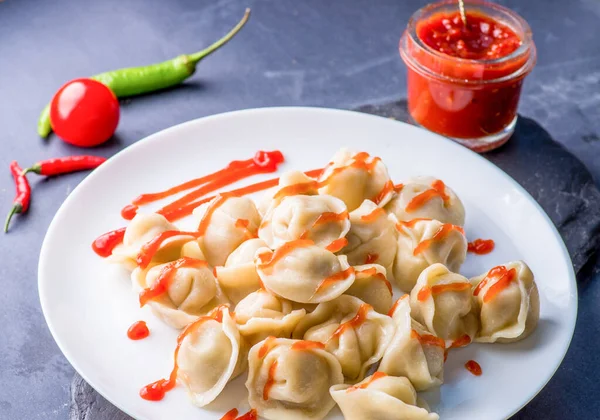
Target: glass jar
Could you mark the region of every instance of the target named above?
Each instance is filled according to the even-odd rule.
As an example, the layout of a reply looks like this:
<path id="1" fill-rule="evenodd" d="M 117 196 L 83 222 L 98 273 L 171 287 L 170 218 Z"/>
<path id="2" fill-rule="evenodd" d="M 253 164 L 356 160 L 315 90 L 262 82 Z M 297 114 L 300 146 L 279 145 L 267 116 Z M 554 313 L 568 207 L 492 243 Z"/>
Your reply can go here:
<path id="1" fill-rule="evenodd" d="M 458 13 L 458 6 L 455 0 L 450 0 L 428 5 L 417 11 L 410 19 L 400 42 L 400 54 L 407 67 L 408 110 L 414 122 L 429 130 L 450 138 L 477 152 L 483 152 L 496 148 L 505 143 L 514 131 L 517 117 L 517 108 L 524 78 L 530 73 L 536 62 L 536 50 L 528 24 L 516 13 L 499 5 L 476 0 L 466 0 L 467 22 L 470 14 L 477 14 L 507 27 L 522 41 L 514 51 L 498 58 L 480 59 L 461 58 L 440 52 L 424 42 L 418 35 L 420 26 L 433 22 L 441 16 Z"/>

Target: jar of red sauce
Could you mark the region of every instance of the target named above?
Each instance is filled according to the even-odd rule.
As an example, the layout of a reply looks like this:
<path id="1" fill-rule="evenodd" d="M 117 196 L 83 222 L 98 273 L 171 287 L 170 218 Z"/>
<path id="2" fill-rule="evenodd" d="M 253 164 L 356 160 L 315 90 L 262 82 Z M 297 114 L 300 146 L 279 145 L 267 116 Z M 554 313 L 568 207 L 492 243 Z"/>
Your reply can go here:
<path id="1" fill-rule="evenodd" d="M 516 124 L 518 103 L 524 78 L 530 73 L 536 62 L 536 50 L 528 23 L 514 12 L 500 5 L 474 0 L 465 1 L 467 25 L 463 25 L 456 0 L 449 0 L 428 5 L 417 11 L 410 19 L 400 42 L 400 54 L 407 66 L 408 106 L 411 117 L 418 124 L 432 131 L 450 138 L 478 152 L 488 151 L 505 143 L 512 134 Z"/>

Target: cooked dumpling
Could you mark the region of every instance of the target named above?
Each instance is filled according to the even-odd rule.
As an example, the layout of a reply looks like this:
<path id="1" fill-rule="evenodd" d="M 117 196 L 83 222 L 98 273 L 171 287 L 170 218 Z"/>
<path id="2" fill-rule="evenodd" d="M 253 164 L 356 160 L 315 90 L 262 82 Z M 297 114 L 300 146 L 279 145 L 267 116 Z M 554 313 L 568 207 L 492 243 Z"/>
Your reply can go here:
<path id="1" fill-rule="evenodd" d="M 481 275 L 470 280 L 474 288 L 473 292 L 475 309 L 479 315 L 481 326 L 476 338 L 477 342 L 512 342 L 520 340 L 528 336 L 536 327 L 539 317 L 539 292 L 530 268 L 522 261 L 516 261 L 495 267 Z"/>
<path id="2" fill-rule="evenodd" d="M 293 330 L 301 319 L 307 312 L 303 309 L 293 310 L 291 302 L 285 299 L 276 296 L 263 289 L 253 292 L 240 301 L 235 308 L 236 320 L 239 326 L 240 333 L 246 338 L 246 341 L 252 345 L 270 336 L 290 338 Z"/>
<path id="3" fill-rule="evenodd" d="M 194 210 L 194 216 L 199 220 L 198 231 L 202 233 L 199 242 L 208 263 L 212 266 L 220 266 L 224 265 L 228 256 L 243 242 L 256 236 L 260 221 L 260 216 L 252 200 L 247 197 L 240 197 L 220 195 L 214 199 L 200 206 Z"/>
<path id="4" fill-rule="evenodd" d="M 323 195 L 318 196 L 300 195 L 286 197 L 272 210 L 266 215 L 261 224 L 258 233 L 259 237 L 265 241 L 269 247 L 275 249 L 290 241 L 298 239 L 309 239 L 319 246 L 326 247 L 347 234 L 350 228 L 349 214 L 343 201 L 331 196 Z"/>
<path id="5" fill-rule="evenodd" d="M 265 287 L 273 293 L 289 300 L 302 303 L 318 303 L 331 300 L 341 295 L 351 286 L 355 279 L 354 270 L 348 263 L 346 256 L 338 256 L 327 250 L 317 246 L 311 240 L 296 240 L 285 244 L 274 251 L 267 248 L 262 248 L 257 251 L 255 263 L 260 277 Z"/>
<path id="6" fill-rule="evenodd" d="M 140 292 L 140 305 L 148 304 L 156 316 L 173 328 L 180 329 L 222 303 L 227 303 L 227 299 L 220 290 L 212 271 L 206 262 L 198 259 L 184 257 L 175 261 L 155 266 L 149 269 L 144 270 L 138 267 L 132 273 L 132 280 L 134 291 Z"/>
<path id="7" fill-rule="evenodd" d="M 438 220 L 443 223 L 448 223 L 460 226 L 464 226 L 465 218 L 465 211 L 462 203 L 454 191 L 443 183 L 443 181 L 427 176 L 412 177 L 400 187 L 396 187 L 397 193 L 385 207 L 387 211 L 395 214 L 399 221 L 408 221 L 417 218 L 425 218 Z"/>
<path id="8" fill-rule="evenodd" d="M 378 314 L 372 307 L 354 296 L 344 295 L 333 301 L 321 303 L 314 311 L 304 317 L 298 324 L 293 333 L 294 338 L 320 342 L 325 344 L 325 349 L 333 354 L 339 360 L 345 377 L 348 381 L 355 382 L 361 380 L 369 367 L 381 359 L 384 351 L 391 341 L 394 333 L 394 327 L 392 319 L 386 315 Z"/>
<path id="9" fill-rule="evenodd" d="M 217 279 L 222 289 L 233 304 L 236 304 L 249 294 L 260 288 L 260 279 L 256 271 L 254 259 L 257 250 L 267 246 L 263 239 L 254 238 L 244 242 L 229 255 L 225 263 L 224 267 L 216 267 L 216 271 Z"/>
<path id="10" fill-rule="evenodd" d="M 115 247 L 110 258 L 111 261 L 122 264 L 127 268 L 132 270 L 137 266 L 136 259 L 143 245 L 150 241 L 160 234 L 166 231 L 176 231 L 180 230 L 163 216 L 155 213 L 146 214 L 140 213 L 133 218 L 127 227 L 124 234 L 123 243 Z M 154 264 L 167 262 L 178 258 L 183 244 L 194 239 L 193 237 L 185 235 L 179 235 L 168 239 L 162 243 L 160 249 L 154 256 L 152 262 Z"/>
<path id="11" fill-rule="evenodd" d="M 462 228 L 451 224 L 444 224 L 436 220 L 415 219 L 409 222 L 400 222 L 396 225 L 398 232 L 398 246 L 393 270 L 396 283 L 404 292 L 409 293 L 414 286 L 420 273 L 429 266 L 436 263 L 445 264 L 451 271 L 458 272 L 466 257 L 468 244 Z"/>
<path id="12" fill-rule="evenodd" d="M 467 344 L 474 338 L 478 328 L 478 320 L 472 304 L 472 289 L 471 284 L 464 276 L 452 272 L 442 264 L 433 264 L 422 272 L 415 286 L 410 294 L 410 302 L 412 317 L 423 325 L 434 335 L 451 342 L 463 342 Z M 470 337 L 465 341 L 465 335 Z"/>
<path id="13" fill-rule="evenodd" d="M 346 237 L 348 244 L 341 252 L 347 256 L 348 260 L 351 265 L 358 265 L 376 263 L 384 267 L 388 276 L 393 278 L 393 262 L 396 254 L 397 244 L 397 232 L 394 227 L 395 221 L 388 217 L 387 213 L 373 202 L 369 200 L 365 200 L 359 207 L 350 213 L 350 219 L 351 225 L 350 230 Z"/>
<path id="14" fill-rule="evenodd" d="M 376 372 L 371 376 L 354 386 L 346 385 L 335 385 L 330 388 L 331 395 L 340 408 L 346 420 L 438 420 L 439 416 L 434 413 L 429 413 L 427 409 L 419 407 L 417 403 L 418 398 L 415 390 L 408 379 L 404 377 L 388 376 L 381 372 Z"/>
<path id="15" fill-rule="evenodd" d="M 379 313 L 387 314 L 392 305 L 393 294 L 392 287 L 386 276 L 386 272 L 385 268 L 377 264 L 368 264 L 354 267 L 355 271 L 355 280 L 351 287 L 347 290 L 345 294 L 357 297 L 374 308 Z"/>
<path id="16" fill-rule="evenodd" d="M 257 206 L 260 214 L 264 217 L 269 211 L 275 207 L 287 196 L 302 195 L 317 195 L 318 193 L 316 180 L 308 176 L 303 172 L 294 170 L 283 173 L 279 179 L 278 186 L 267 191 Z"/>
<path id="17" fill-rule="evenodd" d="M 340 149 L 333 157 L 319 178 L 319 193 L 338 197 L 346 203 L 348 210 L 352 211 L 360 206 L 365 199 L 373 201 L 378 205 L 383 206 L 391 199 L 394 187 L 386 168 L 380 158 L 371 156 L 365 152 L 358 153 L 345 149 Z"/>
<path id="18" fill-rule="evenodd" d="M 177 365 L 177 377 L 185 386 L 192 402 L 197 406 L 202 407 L 213 401 L 221 392 L 229 381 L 245 370 L 247 365 L 247 347 L 239 333 L 236 323 L 231 317 L 227 307 L 223 306 L 218 308 L 207 316 L 203 316 L 187 326 L 178 339 L 179 344 L 175 354 L 175 358 Z"/>
<path id="19" fill-rule="evenodd" d="M 269 337 L 251 348 L 249 355 L 249 373 L 246 385 L 249 392 L 249 402 L 262 418 L 269 420 L 322 420 L 335 404 L 328 391 L 331 386 L 344 382 L 340 365 L 336 358 L 324 349 L 323 344 L 297 340 Z"/>
<path id="20" fill-rule="evenodd" d="M 445 342 L 440 338 L 429 334 L 423 326 L 411 318 L 411 313 L 408 295 L 404 295 L 396 301 L 393 308 L 390 312 L 396 328 L 394 336 L 392 341 L 385 351 L 378 370 L 389 375 L 407 377 L 413 385 L 417 391 L 424 391 L 432 387 L 441 385 L 443 381 Z"/>

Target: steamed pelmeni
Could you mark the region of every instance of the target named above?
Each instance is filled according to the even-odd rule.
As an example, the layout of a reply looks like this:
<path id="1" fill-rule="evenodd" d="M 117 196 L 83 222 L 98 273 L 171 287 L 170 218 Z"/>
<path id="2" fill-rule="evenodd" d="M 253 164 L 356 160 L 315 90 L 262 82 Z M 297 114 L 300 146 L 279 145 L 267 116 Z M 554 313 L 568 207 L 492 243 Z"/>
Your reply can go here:
<path id="1" fill-rule="evenodd" d="M 343 295 L 333 301 L 320 303 L 315 310 L 300 320 L 293 333 L 294 338 L 320 342 L 325 344 L 325 349 L 330 352 L 339 360 L 345 377 L 347 381 L 354 382 L 361 380 L 367 372 L 368 368 L 381 359 L 394 334 L 394 327 L 392 319 L 388 316 L 377 313 L 372 307 L 354 296 Z"/>
<path id="2" fill-rule="evenodd" d="M 408 221 L 417 218 L 425 218 L 438 220 L 443 223 L 448 223 L 460 226 L 463 226 L 465 222 L 465 211 L 462 203 L 453 190 L 447 186 L 440 180 L 427 176 L 420 176 L 411 178 L 400 186 L 396 186 L 396 193 L 389 203 L 384 207 L 388 212 L 392 213 L 397 217 L 399 221 Z"/>
<path id="3" fill-rule="evenodd" d="M 393 269 L 394 279 L 398 285 L 404 292 L 409 293 L 414 286 L 420 273 L 432 264 L 439 263 L 446 265 L 451 271 L 458 272 L 466 257 L 468 245 L 463 229 L 457 225 L 445 224 L 436 220 L 420 219 L 415 219 L 408 222 L 398 222 L 396 226 L 398 231 L 398 245 Z"/>
<path id="4" fill-rule="evenodd" d="M 182 258 L 173 262 L 157 265 L 145 270 L 138 267 L 132 273 L 133 290 L 140 295 L 140 304 L 147 304 L 158 318 L 173 328 L 180 329 L 219 305 L 229 302 L 220 289 L 211 269 L 205 261 L 189 258 Z M 144 301 L 142 297 L 144 293 L 151 293 L 152 288 L 156 289 L 159 283 L 166 287 L 166 291 Z"/>
<path id="5" fill-rule="evenodd" d="M 365 152 L 356 152 L 346 149 L 340 149 L 335 155 L 319 177 L 319 194 L 325 194 L 337 197 L 345 202 L 350 212 L 360 206 L 366 199 L 374 201 L 378 206 L 383 206 L 391 199 L 394 189 L 386 168 L 380 158 L 371 156 Z"/>
<path id="6" fill-rule="evenodd" d="M 404 295 L 396 301 L 390 314 L 395 324 L 395 333 L 392 341 L 385 351 L 378 370 L 392 376 L 403 376 L 408 378 L 417 391 L 424 391 L 432 387 L 441 385 L 443 381 L 445 342 L 440 338 L 432 335 L 420 324 L 411 318 L 411 312 L 408 295 Z"/>
<path id="7" fill-rule="evenodd" d="M 260 417 L 269 420 L 322 420 L 335 405 L 328 391 L 332 385 L 343 383 L 343 377 L 340 365 L 336 358 L 324 349 L 322 344 L 281 338 L 269 337 L 252 347 L 249 353 L 249 372 L 246 386 L 249 392 L 249 405 L 257 410 Z"/>
<path id="8" fill-rule="evenodd" d="M 344 237 L 348 232 L 350 228 L 349 214 L 343 201 L 331 196 L 323 195 L 295 195 L 286 197 L 266 215 L 261 224 L 258 233 L 259 237 L 265 241 L 269 247 L 275 249 L 290 241 L 298 239 L 311 239 L 317 246 L 326 247 L 336 240 Z"/>
<path id="9" fill-rule="evenodd" d="M 475 310 L 479 317 L 481 325 L 475 341 L 492 343 L 497 342 L 511 342 L 518 341 L 528 336 L 536 327 L 539 317 L 540 302 L 538 289 L 530 268 L 522 261 L 516 261 L 492 268 L 487 272 L 470 280 L 474 288 L 473 295 Z"/>
<path id="10" fill-rule="evenodd" d="M 293 330 L 301 319 L 307 312 L 303 309 L 298 309 L 294 310 L 290 301 L 276 296 L 263 289 L 259 289 L 251 293 L 239 302 L 235 308 L 236 319 L 240 332 L 245 338 L 248 343 L 252 345 L 270 336 L 290 338 Z"/>
<path id="11" fill-rule="evenodd" d="M 257 207 L 260 214 L 264 217 L 286 197 L 297 195 L 318 195 L 317 181 L 300 171 L 293 170 L 283 173 L 279 179 L 278 186 L 268 190 L 258 202 Z"/>
<path id="12" fill-rule="evenodd" d="M 224 265 L 229 255 L 243 242 L 256 236 L 260 221 L 260 216 L 252 200 L 247 197 L 239 197 L 224 195 L 219 196 L 195 209 L 193 213 L 198 223 L 198 230 L 203 234 L 198 240 L 208 263 L 212 266 L 220 266 Z"/>
<path id="13" fill-rule="evenodd" d="M 260 288 L 260 280 L 254 262 L 254 257 L 258 249 L 266 247 L 266 243 L 262 239 L 254 238 L 244 242 L 229 255 L 223 267 L 216 267 L 216 271 L 217 279 L 221 288 L 233 304 L 237 304 L 248 295 Z"/>
<path id="14" fill-rule="evenodd" d="M 404 377 L 389 376 L 381 372 L 377 372 L 354 386 L 346 385 L 335 385 L 330 388 L 330 393 L 340 408 L 346 420 L 438 420 L 439 416 L 419 406 L 417 394 L 410 381 Z"/>
<path id="15" fill-rule="evenodd" d="M 177 374 L 178 380 L 183 383 L 192 402 L 197 406 L 202 407 L 213 401 L 222 391 L 228 382 L 244 371 L 247 365 L 247 354 L 248 348 L 238 330 L 236 323 L 232 318 L 227 307 L 217 307 L 209 316 L 201 317 L 186 327 L 179 337 L 180 344 L 176 352 Z"/>
<path id="16" fill-rule="evenodd" d="M 411 315 L 415 320 L 423 325 L 430 333 L 447 341 L 447 347 L 454 342 L 461 342 L 467 344 L 474 339 L 478 329 L 479 321 L 472 302 L 472 290 L 471 283 L 462 275 L 452 272 L 442 264 L 433 264 L 421 273 L 414 288 L 410 294 Z"/>
<path id="17" fill-rule="evenodd" d="M 352 265 L 358 265 L 376 263 L 385 267 L 388 277 L 393 280 L 393 262 L 396 254 L 397 244 L 397 232 L 395 228 L 395 220 L 389 217 L 387 213 L 373 202 L 369 200 L 365 200 L 359 207 L 350 213 L 350 221 L 351 225 L 350 230 L 346 236 L 348 243 L 341 252 L 348 257 L 348 262 Z"/>
<path id="18" fill-rule="evenodd" d="M 354 270 L 348 263 L 346 256 L 337 256 L 324 248 L 317 246 L 310 240 L 296 240 L 285 244 L 276 250 L 262 248 L 257 251 L 255 262 L 258 273 L 265 287 L 271 292 L 286 299 L 301 303 L 319 303 L 334 299 L 342 294 L 351 286 L 355 279 Z"/>
<path id="19" fill-rule="evenodd" d="M 366 265 L 354 266 L 355 272 L 355 280 L 351 287 L 344 293 L 355 297 L 372 306 L 379 313 L 387 314 L 392 306 L 393 294 L 391 283 L 386 279 L 386 269 L 380 265 L 376 264 L 368 264 Z"/>

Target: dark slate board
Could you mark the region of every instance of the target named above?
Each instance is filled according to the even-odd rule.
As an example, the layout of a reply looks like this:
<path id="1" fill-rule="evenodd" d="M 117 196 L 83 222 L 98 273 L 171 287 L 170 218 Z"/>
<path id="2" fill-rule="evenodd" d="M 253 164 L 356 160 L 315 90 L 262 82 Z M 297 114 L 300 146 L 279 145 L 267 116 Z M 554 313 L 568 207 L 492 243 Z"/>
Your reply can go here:
<path id="1" fill-rule="evenodd" d="M 552 139 L 548 132 L 532 119 L 520 117 L 514 135 L 506 145 L 495 151 L 483 155 L 520 183 L 538 202 L 544 209 L 558 228 L 569 250 L 575 270 L 581 280 L 585 280 L 582 276 L 588 277 L 584 268 L 595 261 L 594 256 L 600 244 L 600 192 L 596 187 L 592 177 L 584 165 L 561 145 Z M 71 384 L 71 395 L 69 420 L 127 420 L 132 419 L 119 410 L 101 396 L 76 373 Z M 358 111 L 409 122 L 405 100 L 379 105 L 368 105 L 360 107 Z"/>

